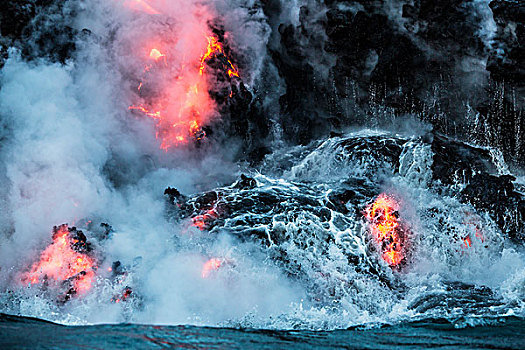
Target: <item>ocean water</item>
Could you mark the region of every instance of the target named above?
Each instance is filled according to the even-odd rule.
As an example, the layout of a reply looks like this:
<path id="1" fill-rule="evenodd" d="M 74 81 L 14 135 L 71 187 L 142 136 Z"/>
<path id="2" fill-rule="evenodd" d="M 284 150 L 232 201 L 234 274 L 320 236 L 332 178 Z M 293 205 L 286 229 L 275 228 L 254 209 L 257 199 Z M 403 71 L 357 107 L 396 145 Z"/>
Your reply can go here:
<path id="1" fill-rule="evenodd" d="M 307 349 L 311 348 L 324 349 L 417 349 L 428 348 L 451 349 L 523 349 L 525 345 L 525 320 L 520 318 L 503 318 L 485 321 L 477 327 L 469 326 L 461 322 L 455 324 L 442 319 L 427 320 L 392 326 L 375 326 L 369 329 L 364 327 L 344 330 L 324 331 L 285 330 L 278 331 L 268 330 L 199 327 L 191 326 L 163 326 L 126 324 L 114 325 L 79 326 L 64 326 L 32 318 L 0 315 L 0 348 L 5 349 L 161 349 L 174 348 L 197 349 Z"/>

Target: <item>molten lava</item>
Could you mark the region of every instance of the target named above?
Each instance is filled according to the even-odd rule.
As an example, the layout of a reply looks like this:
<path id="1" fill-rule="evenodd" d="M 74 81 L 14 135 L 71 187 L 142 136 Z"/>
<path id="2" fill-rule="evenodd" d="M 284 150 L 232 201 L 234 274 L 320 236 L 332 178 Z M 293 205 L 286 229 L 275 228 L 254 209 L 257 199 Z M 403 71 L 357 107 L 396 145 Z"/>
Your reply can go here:
<path id="1" fill-rule="evenodd" d="M 69 229 L 67 225 L 63 225 L 54 228 L 53 239 L 53 243 L 44 250 L 41 255 L 39 261 L 34 264 L 29 272 L 24 276 L 23 281 L 28 283 L 35 284 L 49 283 L 50 279 L 62 284 L 66 282 L 70 283 L 72 289 L 70 292 L 78 294 L 83 294 L 90 290 L 95 277 L 95 271 L 96 265 L 94 259 L 87 255 L 88 247 L 83 234 L 75 229 Z"/>
<path id="2" fill-rule="evenodd" d="M 126 301 L 131 297 L 133 293 L 131 288 L 130 287 L 126 287 L 122 293 L 113 297 L 111 301 L 118 304 L 118 303 Z"/>
<path id="3" fill-rule="evenodd" d="M 166 56 L 166 55 L 161 53 L 158 49 L 153 48 L 150 52 L 150 53 L 149 57 L 156 61 L 157 61 L 162 58 L 165 58 Z"/>
<path id="4" fill-rule="evenodd" d="M 223 46 L 214 35 L 207 37 L 208 43 L 207 51 L 202 55 L 200 65 L 200 74 L 202 76 L 205 69 L 205 64 L 210 60 L 218 57 L 223 65 L 223 69 L 226 71 L 230 78 L 235 77 L 240 77 L 237 68 L 233 64 L 230 59 L 226 57 Z"/>
<path id="5" fill-rule="evenodd" d="M 192 217 L 193 226 L 198 228 L 202 231 L 208 228 L 213 221 L 219 217 L 219 215 L 215 209 L 211 209 L 207 210 L 202 214 Z"/>
<path id="6" fill-rule="evenodd" d="M 480 221 L 478 217 L 469 212 L 465 212 L 466 219 L 463 224 L 472 229 L 469 231 L 474 231 L 474 235 L 479 242 L 484 243 L 485 239 L 481 228 Z M 473 246 L 472 235 L 471 233 L 467 233 L 462 239 L 465 248 L 470 248 Z"/>
<path id="7" fill-rule="evenodd" d="M 238 70 L 225 55 L 223 46 L 215 36 L 206 37 L 208 43 L 206 51 L 201 57 L 199 64 L 183 64 L 181 71 L 172 81 L 154 82 L 155 87 L 163 90 L 159 96 L 145 96 L 149 103 L 129 107 L 130 110 L 136 110 L 147 116 L 156 120 L 156 137 L 161 140 L 161 149 L 166 151 L 170 148 L 185 144 L 193 140 L 201 140 L 207 135 L 202 128 L 203 124 L 209 121 L 215 112 L 215 105 L 208 92 L 208 79 L 205 74 L 205 66 L 207 62 L 214 58 L 218 59 L 223 70 L 231 77 L 239 77 Z M 149 58 L 155 62 L 146 65 L 144 71 L 146 75 L 155 71 L 168 74 L 173 67 L 169 66 L 168 55 L 157 48 L 152 48 L 149 52 Z M 140 93 L 145 84 L 151 84 L 147 81 L 141 81 L 137 89 Z M 158 65 L 161 60 L 165 65 Z"/>
<path id="8" fill-rule="evenodd" d="M 199 140 L 203 138 L 205 134 L 201 127 L 203 116 L 207 116 L 212 113 L 210 98 L 207 92 L 207 86 L 204 78 L 196 74 L 186 74 L 186 81 L 175 81 L 175 86 L 166 86 L 161 96 L 151 98 L 151 104 L 148 106 L 143 105 L 131 106 L 128 109 L 138 111 L 147 116 L 156 120 L 156 137 L 161 140 L 161 149 L 166 151 L 171 147 L 188 143 L 191 139 L 195 140 Z M 144 72 L 147 73 L 155 69 L 160 70 L 163 68 L 155 65 L 157 62 L 164 61 L 164 67 L 168 65 L 167 55 L 158 49 L 154 48 L 150 50 L 149 57 L 154 63 L 145 66 Z M 139 93 L 146 82 L 142 81 L 138 87 Z M 195 79 L 190 83 L 190 79 Z"/>
<path id="9" fill-rule="evenodd" d="M 385 194 L 381 194 L 376 199 L 374 203 L 367 207 L 365 213 L 369 223 L 371 233 L 382 254 L 382 258 L 391 266 L 398 266 L 403 260 L 405 256 L 403 249 L 404 237 L 403 230 L 399 222 L 398 212 L 399 208 L 399 203 L 394 199 Z"/>
<path id="10" fill-rule="evenodd" d="M 201 275 L 202 275 L 202 278 L 206 278 L 209 277 L 210 273 L 213 271 L 218 270 L 222 265 L 224 260 L 216 258 L 212 258 L 205 263 L 203 267 Z"/>
<path id="11" fill-rule="evenodd" d="M 209 27 L 216 15 L 211 2 L 176 1 L 146 0 L 118 0 L 128 10 L 151 15 L 157 15 L 168 23 L 177 22 L 178 26 L 160 25 L 159 20 L 153 16 L 142 15 L 141 21 L 151 19 L 151 26 L 141 27 L 142 32 L 136 34 L 135 43 L 131 39 L 129 51 L 140 53 L 139 57 L 146 57 L 144 68 L 138 79 L 137 90 L 140 101 L 132 104 L 128 109 L 154 119 L 156 137 L 160 142 L 160 148 L 166 151 L 173 148 L 203 139 L 206 135 L 204 129 L 218 114 L 217 101 L 223 102 L 221 98 L 225 80 L 239 78 L 239 71 L 227 55 L 228 51 L 217 35 L 213 34 Z M 207 71 L 206 66 L 214 68 Z"/>

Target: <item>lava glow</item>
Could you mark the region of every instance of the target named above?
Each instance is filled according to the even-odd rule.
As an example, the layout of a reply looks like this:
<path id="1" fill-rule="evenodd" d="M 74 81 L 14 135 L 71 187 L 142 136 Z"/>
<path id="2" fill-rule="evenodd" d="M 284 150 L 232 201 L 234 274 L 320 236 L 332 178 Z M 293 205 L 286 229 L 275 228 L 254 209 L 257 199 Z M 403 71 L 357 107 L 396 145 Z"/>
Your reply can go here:
<path id="1" fill-rule="evenodd" d="M 224 78 L 239 78 L 239 71 L 227 56 L 225 48 L 219 37 L 211 33 L 210 24 L 215 17 L 213 6 L 197 5 L 189 0 L 174 2 L 147 0 L 127 0 L 122 2 L 128 10 L 156 16 L 151 16 L 151 30 L 147 28 L 142 32 L 132 33 L 137 44 L 130 48 L 130 52 L 135 52 L 138 59 L 144 59 L 142 72 L 138 75 L 137 100 L 129 109 L 155 120 L 155 134 L 160 143 L 160 148 L 166 151 L 173 148 L 203 139 L 206 135 L 204 129 L 218 114 L 217 102 L 209 93 L 223 88 Z M 179 25 L 175 27 L 158 27 L 158 18 L 175 20 Z M 148 20 L 148 16 L 144 16 L 143 20 Z"/>
<path id="2" fill-rule="evenodd" d="M 479 242 L 484 243 L 485 239 L 479 222 L 479 218 L 470 213 L 465 213 L 466 217 L 466 221 L 463 223 L 474 232 L 474 235 Z M 462 239 L 465 248 L 470 248 L 473 246 L 472 235 L 473 234 L 469 233 Z"/>
<path id="3" fill-rule="evenodd" d="M 208 94 L 206 80 L 198 75 L 197 73 L 193 74 L 187 72 L 185 81 L 175 81 L 174 85 L 169 85 L 165 87 L 161 97 L 151 99 L 153 103 L 148 106 L 143 105 L 131 106 L 128 109 L 138 111 L 147 116 L 156 120 L 156 135 L 157 139 L 161 140 L 161 149 L 166 151 L 172 147 L 188 143 L 191 140 L 199 140 L 203 138 L 205 134 L 201 127 L 203 120 L 213 113 L 212 103 Z M 167 65 L 167 56 L 158 49 L 152 48 L 148 57 L 156 62 L 162 61 Z M 144 71 L 147 73 L 154 69 L 163 69 L 158 67 L 154 63 L 145 67 Z M 137 90 L 140 92 L 145 83 L 141 81 Z M 192 83 L 187 83 L 192 79 Z"/>
<path id="4" fill-rule="evenodd" d="M 216 258 L 212 258 L 205 263 L 203 267 L 202 272 L 201 274 L 202 278 L 208 278 L 211 272 L 219 269 L 223 263 L 223 260 Z"/>
<path id="5" fill-rule="evenodd" d="M 391 266 L 398 266 L 404 258 L 402 239 L 402 231 L 397 213 L 399 209 L 399 203 L 395 200 L 385 194 L 381 194 L 377 198 L 374 203 L 367 207 L 365 214 L 369 222 L 371 233 L 375 241 L 378 245 L 382 254 L 382 258 Z"/>
<path id="6" fill-rule="evenodd" d="M 129 110 L 137 110 L 150 117 L 154 119 L 160 119 L 160 111 L 151 112 L 143 106 L 131 106 L 130 105 Z M 139 88 L 140 90 L 140 85 Z"/>
<path id="7" fill-rule="evenodd" d="M 157 15 L 161 13 L 157 11 L 157 10 L 150 5 L 146 0 L 127 0 L 123 2 L 124 6 L 134 11 L 146 13 L 152 15 Z"/>
<path id="8" fill-rule="evenodd" d="M 138 111 L 147 116 L 156 120 L 156 136 L 161 142 L 161 149 L 166 151 L 172 147 L 186 144 L 192 140 L 200 140 L 206 136 L 202 126 L 211 119 L 215 112 L 215 105 L 208 92 L 208 78 L 205 73 L 205 64 L 214 57 L 220 57 L 224 70 L 231 77 L 239 77 L 237 69 L 225 55 L 223 47 L 215 36 L 207 37 L 208 44 L 206 51 L 201 57 L 198 63 L 185 65 L 180 68 L 181 72 L 174 78 L 159 82 L 141 81 L 138 88 L 139 94 L 145 84 L 153 84 L 162 90 L 159 96 L 145 96 L 146 104 L 130 106 L 130 110 Z M 171 69 L 168 55 L 156 47 L 149 51 L 149 58 L 155 62 L 145 65 L 144 72 L 146 76 L 154 71 L 160 72 L 163 78 L 168 75 Z M 164 66 L 156 63 L 160 61 L 164 62 Z"/>
<path id="9" fill-rule="evenodd" d="M 205 64 L 210 60 L 215 57 L 219 57 L 223 58 L 225 69 L 228 74 L 230 78 L 235 77 L 240 77 L 237 68 L 233 64 L 226 56 L 222 45 L 215 36 L 207 36 L 208 44 L 207 51 L 202 55 L 199 69 L 200 75 L 203 75 L 205 68 Z"/>
<path id="10" fill-rule="evenodd" d="M 82 294 L 90 290 L 95 277 L 95 263 L 94 259 L 84 253 L 78 252 L 72 248 L 79 241 L 72 237 L 67 225 L 62 225 L 54 229 L 53 239 L 53 243 L 44 250 L 40 256 L 40 260 L 33 265 L 31 269 L 23 279 L 23 281 L 33 284 L 38 284 L 47 282 L 51 280 L 61 283 L 68 280 L 72 282 L 72 286 L 77 294 Z"/>
<path id="11" fill-rule="evenodd" d="M 207 210 L 204 214 L 198 215 L 192 218 L 193 226 L 198 228 L 202 231 L 208 228 L 208 224 L 212 221 L 218 218 L 219 216 L 215 209 L 209 209 L 211 210 Z"/>
<path id="12" fill-rule="evenodd" d="M 124 291 L 119 295 L 114 296 L 111 301 L 118 304 L 119 303 L 125 301 L 127 301 L 132 295 L 132 289 L 128 287 L 126 287 Z"/>
<path id="13" fill-rule="evenodd" d="M 153 48 L 150 52 L 150 53 L 149 57 L 156 61 L 164 57 L 164 58 L 166 57 L 165 54 L 161 53 L 158 49 Z"/>

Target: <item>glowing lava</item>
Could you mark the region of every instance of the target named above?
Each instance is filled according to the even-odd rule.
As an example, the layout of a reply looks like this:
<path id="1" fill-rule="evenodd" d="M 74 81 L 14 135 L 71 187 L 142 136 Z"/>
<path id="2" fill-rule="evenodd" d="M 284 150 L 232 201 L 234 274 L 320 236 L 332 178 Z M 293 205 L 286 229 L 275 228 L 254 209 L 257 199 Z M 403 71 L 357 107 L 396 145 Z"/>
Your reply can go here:
<path id="1" fill-rule="evenodd" d="M 170 148 L 185 144 L 193 140 L 200 140 L 207 136 L 201 126 L 212 118 L 215 112 L 215 104 L 208 93 L 208 78 L 205 74 L 205 64 L 213 58 L 219 58 L 223 69 L 230 77 L 239 77 L 239 73 L 230 60 L 226 58 L 223 47 L 216 37 L 212 36 L 207 38 L 208 44 L 206 52 L 201 56 L 199 64 L 184 64 L 179 74 L 170 81 L 153 82 L 161 91 L 160 96 L 145 96 L 149 102 L 147 106 L 143 104 L 129 107 L 129 109 L 138 111 L 156 120 L 156 137 L 161 140 L 161 149 L 166 151 Z M 149 50 L 149 57 L 154 63 L 146 65 L 144 72 L 148 74 L 155 71 L 169 74 L 170 69 L 167 54 L 156 48 Z M 147 81 L 141 81 L 137 90 L 141 92 L 144 84 L 151 84 Z M 164 67 L 155 63 L 163 61 Z"/>
<path id="2" fill-rule="evenodd" d="M 90 290 L 95 277 L 95 271 L 96 265 L 94 259 L 87 255 L 87 245 L 85 238 L 81 232 L 74 229 L 69 229 L 67 225 L 63 225 L 54 228 L 53 237 L 53 243 L 44 250 L 40 256 L 40 260 L 33 265 L 28 273 L 24 277 L 22 281 L 33 284 L 38 284 L 47 283 L 51 280 L 61 283 L 67 282 L 71 283 L 72 292 L 78 294 L 83 294 Z M 72 236 L 74 232 L 77 236 Z"/>
<path id="3" fill-rule="evenodd" d="M 471 228 L 471 231 L 474 231 L 474 235 L 480 243 L 484 243 L 485 239 L 479 222 L 479 218 L 472 214 L 466 211 L 466 221 L 464 223 L 467 227 Z M 465 248 L 471 248 L 473 244 L 472 238 L 472 234 L 468 233 L 462 240 Z"/>
<path id="4" fill-rule="evenodd" d="M 122 293 L 122 294 L 114 296 L 111 301 L 118 304 L 119 303 L 125 301 L 126 301 L 131 297 L 133 293 L 131 288 L 130 287 L 126 287 Z"/>
<path id="5" fill-rule="evenodd" d="M 163 55 L 158 49 L 153 48 L 150 52 L 150 58 L 151 58 L 156 61 L 157 61 L 162 58 L 164 58 L 166 57 L 164 53 Z"/>
<path id="6" fill-rule="evenodd" d="M 205 263 L 203 267 L 201 275 L 202 275 L 202 278 L 206 278 L 209 277 L 210 273 L 213 271 L 217 270 L 222 266 L 223 262 L 223 260 L 216 258 L 212 258 Z"/>
<path id="7" fill-rule="evenodd" d="M 219 216 L 215 209 L 212 209 L 208 210 L 204 213 L 196 216 L 192 218 L 193 226 L 198 228 L 202 231 L 208 228 L 209 224 L 214 220 L 218 218 Z"/>
<path id="8" fill-rule="evenodd" d="M 144 33 L 136 33 L 137 45 L 130 48 L 132 52 L 140 52 L 142 57 L 147 57 L 142 73 L 139 77 L 137 90 L 140 101 L 133 104 L 129 109 L 154 119 L 156 137 L 160 142 L 160 148 L 166 151 L 172 148 L 201 140 L 207 135 L 203 128 L 219 115 L 216 100 L 222 101 L 216 95 L 209 92 L 223 89 L 224 81 L 239 76 L 239 71 L 226 55 L 225 47 L 218 36 L 211 33 L 209 25 L 214 17 L 213 6 L 197 6 L 191 1 L 174 2 L 146 0 L 126 0 L 122 2 L 127 9 L 178 21 L 181 26 L 158 28 L 157 18 L 151 22 L 151 31 L 144 27 Z M 206 66 L 213 68 L 207 71 Z M 147 20 L 149 16 L 143 16 Z"/>
<path id="9" fill-rule="evenodd" d="M 159 119 L 161 118 L 160 113 L 160 111 L 151 112 L 143 106 L 131 106 L 130 105 L 129 110 L 137 110 L 150 117 L 155 119 Z M 140 90 L 140 85 L 139 88 Z"/>
<path id="10" fill-rule="evenodd" d="M 208 43 L 207 51 L 202 55 L 199 69 L 200 75 L 203 75 L 205 68 L 205 63 L 214 58 L 219 57 L 223 65 L 224 70 L 226 71 L 230 78 L 235 77 L 240 77 L 237 69 L 230 60 L 226 57 L 223 46 L 214 35 L 207 37 Z"/>
<path id="11" fill-rule="evenodd" d="M 397 266 L 404 260 L 403 243 L 403 231 L 400 225 L 398 216 L 399 204 L 397 201 L 385 194 L 381 194 L 376 199 L 374 203 L 367 207 L 365 213 L 369 223 L 371 233 L 382 254 L 382 258 L 391 266 Z"/>
<path id="12" fill-rule="evenodd" d="M 162 88 L 161 96 L 148 96 L 151 101 L 150 106 L 138 105 L 129 106 L 129 110 L 139 111 L 144 115 L 156 120 L 156 138 L 162 141 L 160 148 L 166 151 L 172 147 L 187 143 L 191 140 L 200 140 L 206 135 L 201 126 L 202 120 L 206 120 L 213 112 L 213 105 L 207 92 L 207 81 L 197 73 L 186 72 L 184 81 L 175 80 L 174 84 Z M 146 65 L 144 72 L 148 73 L 152 70 L 162 71 L 163 67 L 159 67 L 155 62 L 164 61 L 164 66 L 168 66 L 167 55 L 158 49 L 154 48 L 150 50 L 149 57 L 155 63 Z M 139 84 L 138 91 L 140 92 L 143 86 L 150 83 L 146 81 Z M 163 68 L 169 71 L 169 66 Z"/>

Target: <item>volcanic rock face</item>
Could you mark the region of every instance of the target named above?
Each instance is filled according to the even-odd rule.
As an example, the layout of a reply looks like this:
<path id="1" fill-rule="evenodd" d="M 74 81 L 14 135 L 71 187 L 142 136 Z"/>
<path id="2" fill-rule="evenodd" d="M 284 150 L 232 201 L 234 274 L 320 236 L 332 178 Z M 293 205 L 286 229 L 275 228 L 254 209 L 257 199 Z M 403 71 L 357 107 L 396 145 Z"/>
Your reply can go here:
<path id="1" fill-rule="evenodd" d="M 481 1 L 326 1 L 324 6 L 314 1 L 305 2 L 295 23 L 279 23 L 277 19 L 283 10 L 278 1 L 265 1 L 265 8 L 274 27 L 274 42 L 280 42 L 270 47 L 273 59 L 286 84 L 286 92 L 280 100 L 285 122 L 283 130 L 288 138 L 304 143 L 321 134 L 326 134 L 350 123 L 369 124 L 370 120 L 383 124 L 396 115 L 407 113 L 418 115 L 420 119 L 430 122 L 438 131 L 477 140 L 482 144 L 500 146 L 508 160 L 523 162 L 523 81 L 520 77 L 524 62 L 519 50 L 523 50 L 523 4 L 511 1 L 494 1 L 490 3 Z"/>
<path id="2" fill-rule="evenodd" d="M 512 175 L 499 174 L 488 150 L 470 146 L 437 136 L 432 143 L 432 149 L 434 153 L 434 162 L 432 168 L 434 178 L 447 185 L 453 185 L 459 182 L 464 186 L 457 194 L 462 201 L 472 204 L 477 210 L 489 212 L 502 231 L 512 238 L 525 239 L 525 232 L 523 228 L 523 222 L 525 218 L 525 199 L 523 194 L 519 193 L 512 181 L 516 180 Z"/>
<path id="3" fill-rule="evenodd" d="M 269 152 L 267 146 L 271 139 L 271 123 L 277 122 L 285 140 L 295 143 L 304 144 L 350 125 L 386 125 L 398 115 L 409 113 L 433 125 L 437 131 L 501 149 L 507 161 L 525 163 L 525 139 L 523 51 L 525 32 L 523 3 L 513 1 L 473 1 L 467 0 L 419 1 L 303 1 L 297 12 L 281 0 L 266 0 L 253 5 L 253 12 L 261 6 L 273 31 L 267 47 L 269 57 L 262 71 L 265 75 L 249 90 L 244 83 L 233 85 L 231 100 L 214 91 L 224 122 L 207 125 L 208 134 L 219 140 L 235 137 L 242 145 L 238 157 L 256 162 Z M 8 0 L 1 3 L 2 52 L 5 57 L 9 46 L 19 47 L 27 58 L 43 57 L 63 63 L 74 53 L 76 43 L 85 36 L 68 21 L 74 16 L 75 7 L 59 1 Z M 281 97 L 271 103 L 279 106 L 281 115 L 271 122 L 268 117 L 269 111 L 276 112 L 264 99 L 269 95 Z M 224 30 L 219 25 L 214 29 L 220 38 L 224 35 Z M 270 75 L 268 66 L 275 66 L 279 76 Z M 228 51 L 228 55 L 235 59 L 235 51 Z M 60 21 L 49 21 L 50 18 L 64 18 Z"/>
<path id="4" fill-rule="evenodd" d="M 291 165 L 284 156 L 266 160 L 269 169 L 277 169 L 276 164 L 285 164 L 273 175 L 290 179 L 290 182 L 260 175 L 253 178 L 244 175 L 231 186 L 187 198 L 174 189 L 166 190 L 169 197 L 168 214 L 177 221 L 189 220 L 191 225 L 212 235 L 222 232 L 233 234 L 241 240 L 258 240 L 289 273 L 307 278 L 311 271 L 300 266 L 310 259 L 302 260 L 290 252 L 290 245 L 304 251 L 315 250 L 319 256 L 327 257 L 334 246 L 343 251 L 349 262 L 361 272 L 372 273 L 388 284 L 393 282 L 384 276 L 385 270 L 369 259 L 357 242 L 368 242 L 368 247 L 378 259 L 382 254 L 388 265 L 400 268 L 411 261 L 410 252 L 418 250 L 410 217 L 407 213 L 408 206 L 427 220 L 426 225 L 434 221 L 438 230 L 470 248 L 474 233 L 466 233 L 447 220 L 456 215 L 464 226 L 475 228 L 475 236 L 484 244 L 489 244 L 480 227 L 493 224 L 505 236 L 520 241 L 525 239 L 524 222 L 525 197 L 515 189 L 512 176 L 498 174 L 496 166 L 487 149 L 475 147 L 437 135 L 426 135 L 417 139 L 382 134 L 376 135 L 336 137 L 311 146 Z M 386 181 L 400 181 L 397 186 L 408 181 L 413 186 L 424 186 L 432 195 L 422 194 L 417 197 L 406 196 L 400 201 L 393 199 L 404 197 L 377 179 Z M 399 257 L 385 259 L 385 240 L 377 248 L 371 235 L 375 231 L 375 237 L 389 234 L 388 246 L 392 244 Z M 433 196 L 439 201 L 455 200 L 457 208 L 442 207 L 434 202 Z M 390 236 L 399 226 L 403 233 L 400 237 Z M 319 272 L 323 263 L 318 261 Z M 375 229 L 371 223 L 380 225 Z"/>
<path id="5" fill-rule="evenodd" d="M 494 49 L 491 53 L 487 68 L 496 80 L 511 82 L 517 85 L 523 90 L 525 78 L 525 15 L 525 3 L 518 1 L 510 1 L 499 0 L 495 1 L 491 1 L 489 5 L 492 11 L 494 19 L 497 25 L 497 31 L 494 40 Z"/>

